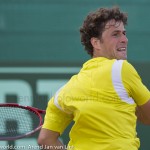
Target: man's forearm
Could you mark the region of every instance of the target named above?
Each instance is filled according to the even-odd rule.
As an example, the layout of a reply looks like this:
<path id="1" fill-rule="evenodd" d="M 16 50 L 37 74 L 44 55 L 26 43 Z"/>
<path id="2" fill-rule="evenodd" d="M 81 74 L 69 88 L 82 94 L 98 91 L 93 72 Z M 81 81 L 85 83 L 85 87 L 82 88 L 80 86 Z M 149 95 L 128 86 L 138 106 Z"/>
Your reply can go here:
<path id="1" fill-rule="evenodd" d="M 65 150 L 65 146 L 58 140 L 54 143 L 50 143 L 47 139 L 47 141 L 44 141 L 46 142 L 42 145 L 41 146 L 43 150 Z"/>

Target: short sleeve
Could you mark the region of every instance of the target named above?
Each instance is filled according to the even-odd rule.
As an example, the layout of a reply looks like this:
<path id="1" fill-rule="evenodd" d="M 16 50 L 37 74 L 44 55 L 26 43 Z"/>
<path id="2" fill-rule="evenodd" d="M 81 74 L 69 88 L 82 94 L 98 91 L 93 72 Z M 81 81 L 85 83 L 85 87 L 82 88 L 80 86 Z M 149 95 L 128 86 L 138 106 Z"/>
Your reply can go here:
<path id="1" fill-rule="evenodd" d="M 71 114 L 68 114 L 64 112 L 55 106 L 54 102 L 54 98 L 52 98 L 48 103 L 47 109 L 46 110 L 46 114 L 44 119 L 44 123 L 42 127 L 43 128 L 44 128 L 54 131 L 59 132 L 61 135 L 63 132 L 70 123 L 71 122 L 73 117 L 72 116 Z"/>
<path id="2" fill-rule="evenodd" d="M 129 63 L 126 61 L 123 62 L 122 73 L 122 77 L 123 83 L 130 97 L 132 97 L 137 105 L 142 105 L 146 103 L 150 98 L 150 93 L 149 91 L 144 84 L 143 84 L 141 79 L 134 67 Z"/>

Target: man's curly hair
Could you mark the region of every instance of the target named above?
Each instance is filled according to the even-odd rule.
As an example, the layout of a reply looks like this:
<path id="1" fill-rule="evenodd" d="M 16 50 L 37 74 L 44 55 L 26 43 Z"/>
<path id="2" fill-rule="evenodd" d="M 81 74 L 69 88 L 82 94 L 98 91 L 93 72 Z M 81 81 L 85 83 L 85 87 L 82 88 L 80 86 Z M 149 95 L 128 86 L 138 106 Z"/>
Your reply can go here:
<path id="1" fill-rule="evenodd" d="M 81 42 L 88 54 L 91 54 L 89 55 L 93 56 L 93 47 L 90 41 L 92 37 L 100 38 L 101 39 L 103 31 L 104 31 L 106 23 L 111 20 L 113 19 L 117 22 L 119 21 L 123 22 L 124 25 L 127 25 L 127 14 L 123 12 L 120 11 L 119 7 L 114 7 L 112 8 L 101 8 L 96 11 L 89 14 L 85 19 L 81 28 L 80 27 Z"/>

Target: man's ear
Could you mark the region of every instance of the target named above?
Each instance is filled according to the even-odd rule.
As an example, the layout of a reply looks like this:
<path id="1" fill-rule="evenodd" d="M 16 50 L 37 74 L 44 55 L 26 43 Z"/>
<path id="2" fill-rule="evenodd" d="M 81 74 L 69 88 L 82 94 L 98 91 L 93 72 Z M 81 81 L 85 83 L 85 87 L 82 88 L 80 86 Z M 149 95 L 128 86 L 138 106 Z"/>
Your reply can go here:
<path id="1" fill-rule="evenodd" d="M 93 49 L 97 50 L 101 49 L 101 47 L 100 40 L 98 38 L 94 37 L 92 37 L 91 40 L 90 40 L 93 47 Z"/>

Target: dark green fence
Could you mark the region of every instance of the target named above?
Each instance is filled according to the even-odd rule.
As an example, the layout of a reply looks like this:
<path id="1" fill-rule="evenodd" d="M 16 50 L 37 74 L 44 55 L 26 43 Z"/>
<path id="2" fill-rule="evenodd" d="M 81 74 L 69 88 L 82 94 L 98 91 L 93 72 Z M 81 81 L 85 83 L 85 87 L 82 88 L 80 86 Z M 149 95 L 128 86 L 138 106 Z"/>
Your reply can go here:
<path id="1" fill-rule="evenodd" d="M 128 51 L 128 59 L 136 68 L 147 87 L 150 88 L 149 68 L 150 64 L 149 55 L 150 57 L 150 20 L 149 18 L 150 0 L 139 0 L 135 1 L 131 0 L 115 0 L 117 1 L 107 0 L 103 1 L 97 0 L 32 0 L 0 0 L 0 102 L 15 102 L 24 103 L 45 109 L 47 104 L 47 100 L 51 97 L 58 87 L 66 82 L 74 74 L 78 72 L 83 62 L 90 58 L 83 49 L 80 43 L 79 29 L 85 16 L 91 11 L 103 6 L 108 7 L 115 5 L 119 5 L 122 10 L 128 13 L 129 19 L 128 18 L 127 35 L 129 40 Z M 140 150 L 149 150 L 150 146 L 149 142 L 150 136 L 150 127 L 138 124 L 137 128 L 138 134 L 141 139 L 141 146 Z M 9 142 L 0 142 L 0 146 L 7 145 L 31 145 L 36 142 L 37 134 L 32 137 L 21 140 Z M 67 143 L 68 139 L 67 133 L 69 129 L 63 134 L 64 143 Z M 13 92 L 13 85 L 15 86 L 19 85 L 22 87 Z M 25 90 L 25 93 L 21 99 L 21 90 Z"/>

